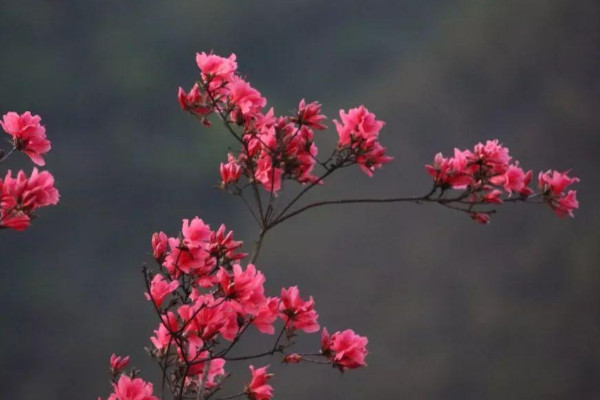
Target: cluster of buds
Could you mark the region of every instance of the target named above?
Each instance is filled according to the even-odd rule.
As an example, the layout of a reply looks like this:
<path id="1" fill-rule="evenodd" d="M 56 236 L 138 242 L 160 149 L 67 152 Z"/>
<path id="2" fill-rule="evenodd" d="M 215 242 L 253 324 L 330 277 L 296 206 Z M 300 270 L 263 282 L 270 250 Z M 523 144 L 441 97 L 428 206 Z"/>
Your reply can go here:
<path id="1" fill-rule="evenodd" d="M 9 169 L 4 178 L 0 178 L 0 229 L 11 229 L 19 231 L 26 229 L 35 216 L 34 211 L 45 206 L 58 204 L 59 192 L 54 186 L 54 177 L 47 171 L 40 172 L 35 167 L 29 177 L 22 169 L 14 177 Z M 46 137 L 45 128 L 41 123 L 41 118 L 27 111 L 21 115 L 14 112 L 10 112 L 4 115 L 0 124 L 5 132 L 11 136 L 13 148 L 8 153 L 0 152 L 0 163 L 15 151 L 20 151 L 29 156 L 33 163 L 39 166 L 46 165 L 42 155 L 48 152 L 51 146 L 50 142 Z"/>

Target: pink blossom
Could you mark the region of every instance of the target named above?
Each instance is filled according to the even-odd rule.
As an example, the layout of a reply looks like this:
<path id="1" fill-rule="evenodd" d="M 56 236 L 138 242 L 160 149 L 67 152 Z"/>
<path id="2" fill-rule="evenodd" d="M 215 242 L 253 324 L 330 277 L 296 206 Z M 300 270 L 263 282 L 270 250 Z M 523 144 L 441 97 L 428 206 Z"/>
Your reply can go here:
<path id="1" fill-rule="evenodd" d="M 289 354 L 284 356 L 282 360 L 282 362 L 292 364 L 300 363 L 301 362 L 303 358 L 300 354 L 296 353 L 292 353 L 294 354 Z"/>
<path id="2" fill-rule="evenodd" d="M 258 114 L 266 104 L 266 99 L 262 97 L 259 91 L 255 89 L 247 82 L 237 76 L 233 76 L 229 85 L 228 84 L 229 93 L 228 98 L 230 103 L 236 107 L 236 111 L 240 113 L 235 115 L 236 117 L 240 117 L 244 122 Z M 235 121 L 238 118 L 234 118 Z"/>
<path id="3" fill-rule="evenodd" d="M 0 123 L 5 132 L 12 136 L 14 144 L 17 149 L 27 154 L 35 164 L 42 166 L 46 164 L 41 154 L 47 153 L 51 148 L 50 141 L 46 138 L 45 127 L 41 125 L 41 117 L 37 115 L 33 115 L 28 111 L 20 115 L 15 112 L 10 112 L 4 115 L 3 119 Z"/>
<path id="4" fill-rule="evenodd" d="M 329 342 L 322 345 L 322 351 L 334 364 L 342 370 L 358 368 L 366 365 L 364 360 L 367 354 L 366 346 L 368 342 L 367 338 L 356 334 L 350 329 L 340 332 L 335 332 L 330 338 L 324 328 L 322 339 Z"/>
<path id="5" fill-rule="evenodd" d="M 226 164 L 222 163 L 220 165 L 220 173 L 222 181 L 221 183 L 223 187 L 230 183 L 237 182 L 239 178 L 242 171 L 242 167 L 239 164 L 235 157 L 230 153 L 228 156 L 228 161 Z"/>
<path id="6" fill-rule="evenodd" d="M 174 280 L 169 283 L 164 280 L 161 274 L 156 274 L 151 282 L 150 293 L 145 293 L 146 298 L 149 300 L 153 299 L 154 302 L 157 307 L 161 307 L 162 304 L 166 296 L 167 296 L 180 286 L 178 280 Z"/>
<path id="7" fill-rule="evenodd" d="M 255 177 L 257 181 L 261 183 L 266 191 L 276 193 L 281 189 L 281 185 L 283 170 L 277 167 L 273 167 L 272 163 L 273 163 L 271 156 L 267 152 L 263 152 L 256 166 Z"/>
<path id="8" fill-rule="evenodd" d="M 281 292 L 280 317 L 285 321 L 288 331 L 299 330 L 303 330 L 304 332 L 311 333 L 319 330 L 319 324 L 317 323 L 318 315 L 314 309 L 314 301 L 311 295 L 307 301 L 301 299 L 297 286 L 293 286 L 288 289 L 282 288 Z"/>
<path id="9" fill-rule="evenodd" d="M 210 238 L 211 232 L 210 227 L 204 223 L 202 219 L 195 217 L 191 222 L 187 219 L 184 219 L 182 225 L 183 243 L 188 247 L 193 248 L 197 248 L 201 246 L 206 245 Z"/>
<path id="10" fill-rule="evenodd" d="M 361 139 L 370 144 L 377 139 L 379 132 L 384 125 L 383 121 L 376 120 L 374 114 L 369 112 L 363 105 L 350 109 L 347 114 L 343 109 L 339 113 L 341 121 L 333 120 L 339 136 L 338 146 L 341 148 L 349 145 Z"/>
<path id="11" fill-rule="evenodd" d="M 0 179 L 0 226 L 11 228 L 17 230 L 23 230 L 28 226 L 31 218 L 32 212 L 41 207 L 58 204 L 59 196 L 58 190 L 54 186 L 54 178 L 48 171 L 39 172 L 35 167 L 29 178 L 22 170 L 13 178 L 10 169 L 7 173 L 4 180 Z"/>
<path id="12" fill-rule="evenodd" d="M 260 307 L 266 300 L 264 296 L 264 288 L 265 276 L 259 271 L 257 271 L 254 265 L 250 263 L 244 271 L 238 263 L 233 266 L 233 273 L 230 275 L 222 266 L 217 275 L 219 279 L 221 288 L 225 297 L 237 301 L 244 312 L 254 315 L 258 312 Z"/>
<path id="13" fill-rule="evenodd" d="M 532 171 L 530 170 L 526 173 L 515 164 L 513 165 L 509 165 L 504 173 L 490 178 L 490 182 L 496 185 L 503 186 L 506 192 L 510 194 L 514 192 L 524 195 L 528 195 L 532 193 L 532 191 L 528 186 L 532 176 Z"/>
<path id="14" fill-rule="evenodd" d="M 486 203 L 491 203 L 500 204 L 503 202 L 501 198 L 502 192 L 501 190 L 493 189 L 488 192 L 482 197 L 482 201 Z"/>
<path id="15" fill-rule="evenodd" d="M 31 217 L 21 211 L 12 211 L 14 212 L 6 213 L 3 212 L 0 216 L 0 228 L 5 228 L 12 229 L 17 231 L 21 231 L 27 228 L 30 224 Z"/>
<path id="16" fill-rule="evenodd" d="M 164 259 L 164 256 L 167 250 L 168 242 L 168 238 L 165 233 L 161 231 L 162 232 L 157 232 L 153 233 L 151 241 L 153 250 L 153 255 L 156 260 L 160 260 Z"/>
<path id="17" fill-rule="evenodd" d="M 121 375 L 117 383 L 113 384 L 115 396 L 117 400 L 159 400 L 157 397 L 153 396 L 153 385 L 144 381 L 140 378 L 131 379 L 128 375 Z"/>
<path id="18" fill-rule="evenodd" d="M 576 191 L 570 189 L 567 194 L 559 197 L 553 200 L 551 204 L 555 212 L 559 217 L 563 217 L 567 215 L 574 217 L 573 211 L 579 207 L 579 203 L 576 197 Z"/>
<path id="19" fill-rule="evenodd" d="M 206 362 L 210 362 L 207 377 L 204 383 L 206 389 L 211 389 L 217 386 L 216 378 L 225 375 L 224 364 L 225 366 L 225 360 L 221 358 L 214 358 L 209 361 L 197 362 L 190 366 L 187 375 L 190 376 L 196 375 L 198 383 L 202 381 Z M 210 353 L 207 351 L 203 351 L 189 361 L 196 361 L 205 360 L 210 357 Z"/>
<path id="20" fill-rule="evenodd" d="M 119 373 L 129 364 L 130 358 L 129 356 L 123 357 L 115 355 L 117 354 L 112 354 L 110 358 L 110 368 L 113 375 L 115 375 Z"/>
<path id="21" fill-rule="evenodd" d="M 54 177 L 47 171 L 39 172 L 35 167 L 28 179 L 26 175 L 23 171 L 19 171 L 15 180 L 12 178 L 10 169 L 8 172 L 3 183 L 3 197 L 8 195 L 11 199 L 6 199 L 2 198 L 2 202 L 14 200 L 22 209 L 33 210 L 45 206 L 58 204 L 59 196 L 58 190 L 54 186 Z"/>
<path id="22" fill-rule="evenodd" d="M 159 325 L 158 329 L 154 330 L 155 336 L 150 337 L 151 341 L 157 350 L 162 353 L 167 349 L 170 344 L 173 344 L 171 332 L 175 332 L 179 330 L 177 317 L 174 313 L 169 311 L 169 312 L 160 317 L 162 322 Z"/>
<path id="23" fill-rule="evenodd" d="M 326 126 L 321 123 L 321 121 L 325 120 L 326 116 L 321 113 L 321 104 L 317 102 L 313 102 L 306 104 L 304 99 L 302 99 L 299 104 L 298 109 L 298 114 L 296 120 L 299 124 L 308 126 L 313 129 L 321 130 L 326 129 Z"/>
<path id="24" fill-rule="evenodd" d="M 263 302 L 260 306 L 256 315 L 252 320 L 252 324 L 262 333 L 274 335 L 275 331 L 273 324 L 277 318 L 278 314 L 279 303 L 279 299 L 275 297 L 270 297 Z"/>
<path id="25" fill-rule="evenodd" d="M 187 111 L 204 116 L 210 114 L 213 110 L 210 99 L 206 93 L 201 93 L 198 84 L 194 84 L 194 85 L 187 94 L 184 89 L 180 87 L 178 91 L 178 101 L 181 107 L 185 111 Z M 208 126 L 211 126 L 207 119 L 203 119 L 203 123 Z"/>
<path id="26" fill-rule="evenodd" d="M 482 224 L 487 224 L 490 222 L 490 218 L 489 214 L 485 213 L 474 212 L 470 213 L 471 218 L 475 221 Z"/>
<path id="27" fill-rule="evenodd" d="M 493 175 L 502 174 L 507 170 L 511 159 L 508 148 L 504 147 L 497 139 L 492 140 L 488 140 L 485 144 L 479 143 L 475 146 L 473 152 L 469 158 L 470 162 L 476 165 L 480 165 L 488 168 Z"/>
<path id="28" fill-rule="evenodd" d="M 377 142 L 376 142 L 368 149 L 361 153 L 356 155 L 356 161 L 360 167 L 368 176 L 372 176 L 375 169 L 377 168 L 381 168 L 383 164 L 390 163 L 393 159 L 393 157 L 385 155 L 385 151 L 386 149 Z"/>
<path id="29" fill-rule="evenodd" d="M 199 277 L 203 277 L 211 271 L 215 262 L 214 258 L 209 257 L 209 253 L 201 247 L 189 248 L 181 240 L 174 238 L 169 238 L 168 240 L 170 251 L 165 258 L 163 265 L 173 277 L 177 277 L 182 273 L 189 274 L 193 274 Z M 196 237 L 191 230 L 190 238 Z M 195 239 L 189 239 L 193 241 Z"/>
<path id="30" fill-rule="evenodd" d="M 540 188 L 544 199 L 552 208 L 559 217 L 563 217 L 567 215 L 574 217 L 573 211 L 579 207 L 579 203 L 576 197 L 576 191 L 570 190 L 565 194 L 565 189 L 574 183 L 580 182 L 578 177 L 568 177 L 569 171 L 561 172 L 548 170 L 548 171 L 539 173 L 538 182 Z"/>
<path id="31" fill-rule="evenodd" d="M 578 177 L 569 177 L 568 174 L 571 171 L 566 171 L 562 173 L 555 170 L 549 170 L 545 172 L 540 172 L 538 176 L 538 180 L 539 188 L 545 192 L 549 192 L 555 195 L 561 195 L 567 187 L 571 185 L 580 181 Z"/>
<path id="32" fill-rule="evenodd" d="M 203 340 L 211 340 L 218 334 L 228 340 L 233 340 L 237 332 L 237 315 L 235 309 L 222 299 L 215 299 L 212 295 L 208 294 L 194 297 L 194 303 L 190 305 L 186 304 L 179 307 L 177 311 L 185 326 L 185 331 L 186 335 L 197 335 Z"/>
<path id="33" fill-rule="evenodd" d="M 347 112 L 340 110 L 340 116 L 341 122 L 333 120 L 339 136 L 338 147 L 340 151 L 346 150 L 351 154 L 350 160 L 356 162 L 367 175 L 371 176 L 375 168 L 379 168 L 384 164 L 390 162 L 393 158 L 385 155 L 385 148 L 377 141 L 379 133 L 385 123 L 376 119 L 375 115 L 369 111 L 362 105 Z"/>
<path id="34" fill-rule="evenodd" d="M 217 82 L 229 81 L 231 80 L 237 68 L 236 55 L 232 53 L 228 58 L 218 56 L 211 53 L 207 54 L 203 52 L 196 54 L 196 62 L 202 74 L 202 78 L 205 80 L 211 79 L 219 81 Z"/>
<path id="35" fill-rule="evenodd" d="M 208 246 L 210 255 L 215 258 L 221 260 L 225 263 L 232 261 L 236 261 L 246 257 L 248 253 L 239 253 L 235 252 L 243 245 L 243 242 L 234 240 L 232 231 L 227 232 L 224 224 L 221 225 L 218 230 L 211 232 L 211 235 Z"/>
<path id="36" fill-rule="evenodd" d="M 454 150 L 455 156 L 451 158 L 446 158 L 440 153 L 436 154 L 433 165 L 426 165 L 425 167 L 427 171 L 434 179 L 436 184 L 443 187 L 452 187 L 456 189 L 461 189 L 466 187 L 473 182 L 472 172 L 467 169 L 467 165 L 466 156 L 472 153 L 468 151 L 463 152 L 455 148 Z"/>
<path id="37" fill-rule="evenodd" d="M 267 373 L 268 366 L 256 369 L 251 365 L 249 367 L 251 371 L 252 377 L 250 383 L 246 387 L 245 392 L 247 396 L 250 400 L 270 400 L 273 396 L 273 390 L 272 386 L 267 383 L 271 378 L 274 374 Z"/>

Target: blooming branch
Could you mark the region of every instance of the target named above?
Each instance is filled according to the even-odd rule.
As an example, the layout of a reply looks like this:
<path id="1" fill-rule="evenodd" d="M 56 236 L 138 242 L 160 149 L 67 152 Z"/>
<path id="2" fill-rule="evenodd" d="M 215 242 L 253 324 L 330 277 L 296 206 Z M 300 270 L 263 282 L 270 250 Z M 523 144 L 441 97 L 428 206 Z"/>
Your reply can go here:
<path id="1" fill-rule="evenodd" d="M 466 214 L 477 222 L 487 223 L 502 203 L 546 203 L 560 216 L 571 215 L 578 206 L 575 191 L 568 188 L 579 180 L 566 172 L 548 171 L 539 173 L 537 189 L 530 187 L 533 171 L 524 171 L 509 154 L 509 150 L 496 140 L 476 144 L 472 150 L 455 150 L 453 158 L 437 154 L 432 164 L 424 167 L 434 182 L 426 195 L 383 198 L 333 199 L 301 205 L 300 201 L 310 191 L 324 184 L 332 174 L 345 168 L 357 166 L 368 176 L 392 160 L 379 140 L 384 123 L 363 105 L 339 112 L 339 120 L 332 120 L 339 140 L 326 159 L 319 160 L 315 131 L 326 130 L 326 119 L 318 102 L 299 101 L 297 110 L 290 115 L 276 116 L 273 108 L 266 109 L 267 100 L 239 74 L 236 56 L 222 57 L 209 53 L 198 53 L 196 59 L 200 76 L 188 92 L 180 88 L 178 94 L 179 105 L 207 126 L 211 126 L 211 115 L 215 114 L 241 148 L 236 152 L 230 152 L 219 168 L 219 188 L 242 199 L 260 228 L 251 257 L 240 251 L 243 244 L 223 224 L 215 231 L 199 217 L 182 220 L 181 230 L 172 236 L 162 232 L 153 233 L 151 243 L 156 270 L 143 269 L 147 298 L 158 317 L 159 325 L 150 339 L 152 346 L 148 351 L 162 370 L 162 393 L 168 388 L 173 399 L 208 399 L 223 388 L 227 377 L 226 364 L 279 355 L 285 364 L 305 362 L 330 365 L 342 372 L 366 366 L 368 339 L 348 329 L 331 334 L 323 327 L 320 349 L 311 353 L 292 352 L 300 333 L 318 333 L 320 326 L 313 296 L 301 296 L 298 286 L 283 287 L 277 297 L 267 294 L 264 287 L 266 278 L 256 265 L 265 236 L 274 227 L 308 210 L 328 205 L 371 203 L 435 203 Z M 123 370 L 129 359 L 111 358 L 113 391 L 108 400 L 154 400 L 153 386 L 136 377 L 135 369 L 128 374 Z M 251 400 L 271 400 L 274 392 L 266 366 L 257 368 L 250 364 L 251 380 L 243 389 L 217 399 L 226 400 L 245 396 Z M 266 350 L 242 356 L 230 355 L 251 328 L 266 335 L 277 335 L 272 346 Z M 291 184 L 301 185 L 289 201 L 283 200 L 277 195 Z"/>

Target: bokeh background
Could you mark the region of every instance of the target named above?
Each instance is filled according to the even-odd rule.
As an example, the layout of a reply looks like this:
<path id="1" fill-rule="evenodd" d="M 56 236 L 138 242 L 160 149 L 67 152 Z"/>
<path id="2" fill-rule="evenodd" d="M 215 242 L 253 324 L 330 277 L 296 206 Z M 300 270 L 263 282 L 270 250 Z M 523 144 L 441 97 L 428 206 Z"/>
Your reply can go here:
<path id="1" fill-rule="evenodd" d="M 232 143 L 218 124 L 208 131 L 177 107 L 176 87 L 190 87 L 196 76 L 195 51 L 236 52 L 241 70 L 281 114 L 293 110 L 300 98 L 322 101 L 326 115 L 363 103 L 387 123 L 381 139 L 395 160 L 370 179 L 358 170 L 342 172 L 311 198 L 424 194 L 431 184 L 422 166 L 438 151 L 450 152 L 454 146 L 466 148 L 481 140 L 498 137 L 528 169 L 571 169 L 580 179 L 581 208 L 574 219 L 558 220 L 548 207 L 506 205 L 489 226 L 479 226 L 461 214 L 430 205 L 351 206 L 314 210 L 276 229 L 265 244 L 259 266 L 266 273 L 268 290 L 276 294 L 281 286 L 298 284 L 304 294 L 314 295 L 322 324 L 333 330 L 351 327 L 370 338 L 369 368 L 344 374 L 316 365 L 281 366 L 277 358 L 256 362 L 273 364 L 276 399 L 600 399 L 600 161 L 600 2 L 593 0 L 331 1 L 291 0 L 220 1 L 4 0 L 0 2 L 0 112 L 30 110 L 42 116 L 54 149 L 46 158 L 62 195 L 59 207 L 47 208 L 25 233 L 0 231 L 0 399 L 92 399 L 109 394 L 107 364 L 110 353 L 129 354 L 146 379 L 157 379 L 158 369 L 143 352 L 157 321 L 144 298 L 140 263 L 149 260 L 151 233 L 159 229 L 175 234 L 183 218 L 198 215 L 215 227 L 223 221 L 250 244 L 258 230 L 238 200 L 212 189 L 218 178 L 217 166 Z M 248 379 L 247 364 L 227 367 L 237 375 L 233 382 L 240 386 Z M 18 154 L 7 163 L 10 168 L 32 168 L 24 156 Z M 317 348 L 319 337 L 303 335 L 300 349 Z M 254 336 L 240 352 L 268 344 Z M 336 132 L 319 133 L 325 150 Z"/>

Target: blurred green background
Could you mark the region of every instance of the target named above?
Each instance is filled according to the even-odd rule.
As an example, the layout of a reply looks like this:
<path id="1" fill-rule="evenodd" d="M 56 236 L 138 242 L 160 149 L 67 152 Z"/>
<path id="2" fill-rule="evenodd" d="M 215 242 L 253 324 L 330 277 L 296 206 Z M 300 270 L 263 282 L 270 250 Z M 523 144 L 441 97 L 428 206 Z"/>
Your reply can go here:
<path id="1" fill-rule="evenodd" d="M 423 168 L 437 151 L 450 152 L 455 145 L 464 149 L 483 139 L 500 138 L 525 168 L 572 170 L 579 178 L 581 209 L 574 220 L 558 220 L 547 207 L 505 205 L 490 226 L 478 226 L 466 217 L 435 206 L 352 206 L 314 210 L 280 227 L 267 239 L 259 266 L 266 274 L 268 291 L 277 294 L 281 286 L 299 285 L 303 294 L 314 294 L 321 323 L 333 331 L 350 327 L 370 338 L 369 368 L 345 374 L 312 365 L 281 366 L 278 359 L 258 361 L 273 365 L 276 399 L 600 399 L 600 162 L 600 2 L 593 0 L 334 1 L 288 0 L 220 1 L 2 0 L 0 7 L 0 113 L 30 110 L 42 116 L 54 149 L 46 158 L 62 195 L 59 206 L 42 210 L 40 219 L 25 233 L 0 232 L 0 302 L 3 312 L 0 328 L 0 399 L 92 399 L 109 394 L 107 366 L 110 353 L 130 354 L 146 379 L 157 379 L 158 369 L 143 352 L 157 321 L 144 298 L 140 263 L 149 260 L 151 233 L 159 229 L 175 234 L 183 218 L 199 216 L 216 228 L 223 221 L 249 244 L 258 230 L 239 202 L 212 188 L 218 179 L 217 167 L 232 143 L 217 124 L 209 131 L 179 109 L 176 99 L 177 86 L 190 87 L 197 75 L 194 52 L 214 50 L 220 55 L 237 54 L 241 71 L 281 114 L 293 110 L 300 98 L 322 101 L 326 115 L 363 103 L 387 123 L 381 140 L 395 160 L 370 179 L 356 169 L 334 178 L 311 198 L 423 194 L 431 183 Z M 227 366 L 239 388 L 248 378 L 247 364 Z M 23 155 L 10 158 L 9 168 L 32 168 Z M 318 347 L 318 337 L 303 335 L 300 350 Z M 319 133 L 324 154 L 336 132 Z M 267 343 L 253 336 L 240 353 Z"/>

